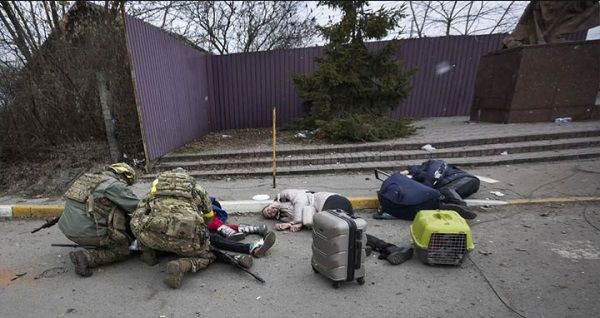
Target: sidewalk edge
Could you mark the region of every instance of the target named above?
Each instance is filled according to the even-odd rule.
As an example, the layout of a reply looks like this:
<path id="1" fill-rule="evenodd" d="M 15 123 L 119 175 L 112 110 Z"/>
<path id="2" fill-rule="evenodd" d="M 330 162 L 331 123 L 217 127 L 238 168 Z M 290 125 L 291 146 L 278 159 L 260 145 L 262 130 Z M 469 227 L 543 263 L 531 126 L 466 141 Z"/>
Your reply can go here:
<path id="1" fill-rule="evenodd" d="M 26 218 L 43 218 L 59 216 L 64 209 L 64 205 L 28 205 L 18 204 L 16 205 L 0 205 L 0 218 L 13 218 L 17 219 Z M 490 204 L 501 202 L 507 205 L 548 204 L 549 203 L 575 203 L 600 202 L 600 197 L 596 196 L 575 196 L 573 197 L 556 197 L 523 199 L 513 199 L 505 201 L 492 201 Z M 240 200 L 238 201 L 220 201 L 221 205 L 228 213 L 233 214 L 260 213 L 264 207 L 273 201 L 264 201 Z M 380 205 L 376 196 L 358 196 L 349 198 L 355 210 L 377 209 Z M 479 200 L 483 202 L 475 204 L 477 205 L 486 205 L 484 200 Z"/>

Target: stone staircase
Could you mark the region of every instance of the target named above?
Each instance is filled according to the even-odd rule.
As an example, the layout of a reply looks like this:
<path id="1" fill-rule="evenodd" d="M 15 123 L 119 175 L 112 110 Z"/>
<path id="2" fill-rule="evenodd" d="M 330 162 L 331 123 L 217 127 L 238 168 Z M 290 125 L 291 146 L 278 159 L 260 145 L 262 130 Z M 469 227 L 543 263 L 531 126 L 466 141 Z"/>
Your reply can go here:
<path id="1" fill-rule="evenodd" d="M 512 164 L 600 157 L 600 128 L 592 126 L 564 131 L 548 129 L 538 133 L 526 133 L 522 129 L 511 134 L 510 129 L 503 134 L 476 134 L 445 140 L 440 135 L 415 139 L 368 143 L 315 146 L 285 146 L 277 152 L 277 175 L 364 172 L 369 172 L 377 168 L 389 171 L 403 170 L 407 165 L 419 164 L 427 159 L 441 159 L 461 167 Z M 200 153 L 172 154 L 163 157 L 154 168 L 155 173 L 181 166 L 198 178 L 245 177 L 267 176 L 272 174 L 272 151 L 263 147 L 262 149 L 225 151 Z M 425 144 L 432 144 L 437 149 L 429 152 L 420 149 Z M 150 174 L 143 177 L 152 178 L 156 174 Z"/>

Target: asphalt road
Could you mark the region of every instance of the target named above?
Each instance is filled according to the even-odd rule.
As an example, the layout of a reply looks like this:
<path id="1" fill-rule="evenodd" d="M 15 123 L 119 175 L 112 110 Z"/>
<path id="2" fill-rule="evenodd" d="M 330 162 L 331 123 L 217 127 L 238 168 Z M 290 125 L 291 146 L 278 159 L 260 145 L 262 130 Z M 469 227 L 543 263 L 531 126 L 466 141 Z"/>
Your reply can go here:
<path id="1" fill-rule="evenodd" d="M 187 275 L 180 290 L 171 290 L 161 282 L 169 256 L 153 267 L 147 266 L 135 256 L 124 262 L 96 269 L 92 277 L 80 278 L 74 272 L 67 255 L 71 248 L 52 248 L 49 243 L 68 243 L 57 227 L 29 234 L 42 221 L 0 221 L 0 231 L 3 243 L 0 247 L 0 317 L 303 317 L 520 317 L 597 317 L 600 309 L 600 207 L 590 204 L 548 205 L 498 207 L 482 211 L 471 224 L 476 248 L 461 267 L 425 266 L 415 258 L 395 267 L 377 258 L 375 253 L 366 260 L 366 284 L 347 283 L 335 290 L 325 278 L 313 273 L 310 264 L 311 232 L 305 231 L 298 233 L 278 233 L 277 242 L 267 257 L 256 260 L 252 269 L 267 281 L 262 285 L 248 275 L 222 264 L 214 264 L 201 272 Z M 368 232 L 397 244 L 410 244 L 408 227 L 411 222 L 373 220 L 370 214 L 360 213 L 368 222 Z M 234 222 L 263 222 L 257 215 L 232 216 Z"/>

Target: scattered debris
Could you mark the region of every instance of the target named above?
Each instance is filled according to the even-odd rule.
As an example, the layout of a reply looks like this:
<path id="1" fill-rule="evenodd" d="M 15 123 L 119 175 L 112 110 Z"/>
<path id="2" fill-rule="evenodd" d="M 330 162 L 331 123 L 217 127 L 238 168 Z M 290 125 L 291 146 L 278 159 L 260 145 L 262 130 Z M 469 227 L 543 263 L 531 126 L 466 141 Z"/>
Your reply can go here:
<path id="1" fill-rule="evenodd" d="M 508 155 L 508 151 L 503 151 L 505 152 L 500 153 L 500 155 L 504 156 Z"/>
<path id="2" fill-rule="evenodd" d="M 21 277 L 27 274 L 26 272 L 22 273 L 18 273 L 15 275 L 16 276 L 12 278 L 11 281 L 13 281 L 20 278 Z"/>
<path id="3" fill-rule="evenodd" d="M 487 251 L 479 249 L 478 248 L 478 252 L 481 254 L 486 256 L 492 254 L 492 252 Z"/>
<path id="4" fill-rule="evenodd" d="M 430 144 L 427 144 L 423 146 L 422 145 L 421 149 L 427 152 L 431 152 L 437 149 Z"/>
<path id="5" fill-rule="evenodd" d="M 222 138 L 232 138 L 232 136 L 230 135 L 224 134 L 223 133 Z"/>
<path id="6" fill-rule="evenodd" d="M 528 252 L 528 250 L 527 249 L 519 248 L 515 248 L 516 251 L 525 252 L 529 253 Z"/>
<path id="7" fill-rule="evenodd" d="M 255 299 L 258 300 L 262 299 L 261 298 L 261 296 L 259 296 Z"/>
<path id="8" fill-rule="evenodd" d="M 522 226 L 528 228 L 533 228 L 529 225 L 525 224 L 521 224 Z"/>
<path id="9" fill-rule="evenodd" d="M 499 191 L 490 191 L 490 193 L 496 196 L 501 197 L 505 196 L 505 194 Z"/>
<path id="10" fill-rule="evenodd" d="M 142 165 L 145 161 L 145 159 L 137 160 L 139 159 L 133 158 L 133 165 L 136 167 L 141 167 Z"/>
<path id="11" fill-rule="evenodd" d="M 293 136 L 296 138 L 305 138 L 307 137 L 305 133 L 300 132 L 298 133 L 297 133 Z"/>
<path id="12" fill-rule="evenodd" d="M 36 280 L 40 278 L 52 278 L 64 273 L 68 271 L 67 270 L 65 267 L 55 267 L 45 270 L 40 274 L 34 277 L 35 281 Z"/>
<path id="13" fill-rule="evenodd" d="M 569 123 L 573 120 L 572 119 L 571 117 L 564 117 L 560 118 L 556 118 L 554 121 L 554 123 L 559 124 L 565 123 Z"/>
<path id="14" fill-rule="evenodd" d="M 545 212 L 538 214 L 543 217 L 545 217 L 549 216 L 550 213 L 548 212 Z"/>
<path id="15" fill-rule="evenodd" d="M 69 308 L 65 311 L 66 312 L 58 316 L 59 318 L 63 317 L 68 314 L 73 313 L 77 312 L 75 311 L 77 310 L 73 308 Z"/>

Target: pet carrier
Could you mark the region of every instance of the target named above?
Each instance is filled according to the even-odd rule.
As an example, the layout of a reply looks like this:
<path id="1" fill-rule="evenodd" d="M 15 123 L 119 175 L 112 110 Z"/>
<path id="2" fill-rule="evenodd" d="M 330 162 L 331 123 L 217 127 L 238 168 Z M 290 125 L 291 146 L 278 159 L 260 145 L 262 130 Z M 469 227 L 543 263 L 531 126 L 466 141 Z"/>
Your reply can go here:
<path id="1" fill-rule="evenodd" d="M 413 222 L 410 227 L 410 232 L 418 258 L 423 262 L 427 264 L 460 265 L 466 256 L 474 247 L 470 228 L 466 221 L 455 211 L 439 210 L 423 210 L 418 212 Z"/>

